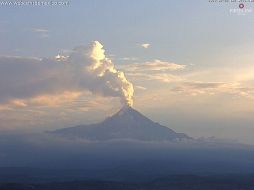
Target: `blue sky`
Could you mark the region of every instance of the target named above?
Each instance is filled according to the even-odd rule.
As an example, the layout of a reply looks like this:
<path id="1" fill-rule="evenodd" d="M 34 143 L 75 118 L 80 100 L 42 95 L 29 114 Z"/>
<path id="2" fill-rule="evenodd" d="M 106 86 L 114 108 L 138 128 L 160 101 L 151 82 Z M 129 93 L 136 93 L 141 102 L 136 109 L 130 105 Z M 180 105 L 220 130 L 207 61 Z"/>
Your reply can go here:
<path id="1" fill-rule="evenodd" d="M 167 59 L 173 59 L 179 62 L 194 60 L 196 61 L 201 58 L 211 56 L 228 48 L 236 46 L 243 46 L 247 47 L 252 45 L 253 41 L 251 37 L 254 29 L 253 24 L 253 14 L 242 16 L 234 15 L 229 13 L 229 9 L 237 7 L 238 4 L 233 3 L 228 5 L 210 3 L 207 1 L 195 1 L 195 3 L 188 1 L 167 1 L 163 0 L 155 1 L 150 0 L 148 1 L 98 1 L 70 1 L 69 6 L 45 7 L 26 6 L 16 7 L 12 6 L 6 7 L 1 6 L 1 25 L 4 31 L 2 32 L 1 41 L 4 45 L 1 46 L 1 53 L 23 54 L 30 56 L 51 56 L 62 49 L 68 49 L 79 44 L 84 44 L 88 43 L 92 40 L 98 40 L 107 46 L 108 51 L 120 56 L 138 56 L 142 58 L 150 58 L 159 57 Z M 138 51 L 134 44 L 148 42 L 154 45 L 148 52 Z M 37 28 L 48 30 L 48 38 L 40 38 L 39 34 L 30 30 Z"/>
<path id="2" fill-rule="evenodd" d="M 253 106 L 254 94 L 253 48 L 254 42 L 254 4 L 246 2 L 244 10 L 252 10 L 244 15 L 240 15 L 231 11 L 238 8 L 238 3 L 214 3 L 204 0 L 189 1 L 185 0 L 177 1 L 160 0 L 120 1 L 115 0 L 103 1 L 77 1 L 72 1 L 66 6 L 0 6 L 0 55 L 5 56 L 11 56 L 45 58 L 53 58 L 58 54 L 69 55 L 73 48 L 80 45 L 86 45 L 97 39 L 104 46 L 106 56 L 112 60 L 116 68 L 124 72 L 128 80 L 134 84 L 134 107 L 158 121 L 178 131 L 188 133 L 193 136 L 217 136 L 221 138 L 228 138 L 237 139 L 242 142 L 254 143 L 252 137 L 254 132 L 252 116 L 254 112 Z M 43 130 L 47 128 L 52 128 L 99 121 L 120 108 L 118 101 L 109 97 L 90 97 L 86 95 L 85 100 L 72 100 L 71 106 L 59 101 L 57 106 L 48 105 L 42 106 L 28 105 L 24 107 L 13 107 L 11 111 L 2 108 L 2 128 L 7 129 L 6 124 L 14 129 Z M 153 64 L 167 66 L 166 70 L 155 70 L 149 69 Z M 73 107 L 82 104 L 83 108 L 76 111 Z M 143 48 L 141 44 L 150 44 L 149 48 Z M 75 94 L 64 94 L 65 99 L 68 95 L 76 97 Z M 176 69 L 173 64 L 185 67 Z M 59 121 L 53 120 L 61 113 Z M 96 102 L 96 106 L 91 106 Z"/>

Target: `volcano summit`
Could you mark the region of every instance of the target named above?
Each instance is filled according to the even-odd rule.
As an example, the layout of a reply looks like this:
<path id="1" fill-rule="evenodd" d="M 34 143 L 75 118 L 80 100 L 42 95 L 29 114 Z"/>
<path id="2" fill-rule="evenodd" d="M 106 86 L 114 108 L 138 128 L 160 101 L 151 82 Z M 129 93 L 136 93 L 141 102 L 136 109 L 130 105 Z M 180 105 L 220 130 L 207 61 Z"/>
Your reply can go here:
<path id="1" fill-rule="evenodd" d="M 75 137 L 82 138 L 93 141 L 103 141 L 121 139 L 126 139 L 144 141 L 177 141 L 187 139 L 192 139 L 192 138 L 183 133 L 178 133 L 167 127 L 163 126 L 158 123 L 154 122 L 140 113 L 134 109 L 128 106 L 124 106 L 122 109 L 112 116 L 107 118 L 101 123 L 86 125 L 81 125 L 73 127 L 61 129 L 56 130 L 51 132 L 51 133 L 59 135 L 66 137 Z"/>

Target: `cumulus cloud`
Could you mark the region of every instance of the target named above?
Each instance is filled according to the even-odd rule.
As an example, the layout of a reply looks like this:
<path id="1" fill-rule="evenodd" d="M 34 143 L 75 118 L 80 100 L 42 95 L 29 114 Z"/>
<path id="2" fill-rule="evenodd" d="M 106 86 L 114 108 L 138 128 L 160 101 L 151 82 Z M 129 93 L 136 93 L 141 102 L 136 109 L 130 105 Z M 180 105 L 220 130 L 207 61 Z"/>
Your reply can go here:
<path id="1" fill-rule="evenodd" d="M 183 82 L 176 84 L 177 85 L 170 90 L 173 92 L 186 94 L 184 95 L 198 96 L 196 95 L 208 94 L 212 95 L 218 92 L 218 90 L 224 88 L 226 85 L 226 83 L 214 82 L 209 82 L 191 81 L 183 81 Z"/>
<path id="2" fill-rule="evenodd" d="M 46 29 L 40 28 L 33 28 L 32 31 L 34 32 L 43 33 L 47 33 L 50 32 Z"/>
<path id="3" fill-rule="evenodd" d="M 149 73 L 127 73 L 127 76 L 134 80 L 147 81 L 155 81 L 159 82 L 168 83 L 172 82 L 181 81 L 182 79 L 181 77 L 176 75 L 164 73 L 151 73 L 153 74 Z"/>
<path id="4" fill-rule="evenodd" d="M 220 82 L 204 82 L 195 81 L 191 82 L 185 82 L 183 83 L 186 87 L 187 86 L 191 88 L 202 89 L 215 89 L 219 88 L 224 87 L 228 84 Z"/>
<path id="5" fill-rule="evenodd" d="M 14 99 L 9 101 L 9 105 L 13 105 L 17 107 L 27 107 L 28 105 L 33 106 L 40 105 L 55 106 L 66 103 L 71 102 L 79 97 L 84 94 L 80 92 L 75 92 L 65 91 L 58 95 L 49 95 L 51 94 L 44 95 L 40 95 L 27 99 Z"/>
<path id="6" fill-rule="evenodd" d="M 182 80 L 181 76 L 171 73 L 174 71 L 179 71 L 185 69 L 186 65 L 182 65 L 166 61 L 158 60 L 160 59 L 154 59 L 156 60 L 146 62 L 127 64 L 117 65 L 123 70 L 124 70 L 127 76 L 136 81 L 140 80 L 143 81 L 156 81 L 160 82 L 167 83 L 175 81 L 180 81 Z"/>
<path id="7" fill-rule="evenodd" d="M 148 43 L 142 43 L 144 44 L 140 44 L 140 46 L 146 49 L 150 47 L 150 44 Z"/>
<path id="8" fill-rule="evenodd" d="M 246 70 L 239 72 L 239 70 L 235 73 L 230 70 L 230 73 L 227 69 L 219 70 L 215 70 L 211 69 L 203 71 L 189 71 L 173 73 L 176 71 L 181 71 L 185 69 L 187 65 L 182 65 L 166 61 L 157 60 L 140 63 L 124 64 L 119 66 L 126 72 L 127 76 L 134 81 L 142 85 L 151 83 L 149 81 L 157 82 L 159 87 L 163 83 L 167 83 L 171 93 L 175 93 L 190 96 L 195 96 L 202 95 L 206 96 L 221 95 L 228 95 L 235 98 L 240 97 L 251 99 L 254 99 L 253 77 L 253 73 L 250 68 L 248 73 Z"/>
<path id="9" fill-rule="evenodd" d="M 56 61 L 62 61 L 66 60 L 69 56 L 66 56 L 58 54 L 58 55 L 55 56 Z"/>
<path id="10" fill-rule="evenodd" d="M 244 83 L 234 82 L 211 82 L 191 81 L 184 81 L 186 82 L 181 82 L 175 85 L 176 86 L 171 89 L 172 92 L 182 93 L 186 95 L 196 96 L 199 95 L 205 95 L 228 94 L 232 96 L 238 97 L 242 97 L 250 99 L 254 99 L 254 88 L 252 87 L 244 87 Z"/>
<path id="11" fill-rule="evenodd" d="M 147 90 L 147 88 L 143 86 L 136 85 L 135 88 L 138 89 L 143 90 Z"/>
<path id="12" fill-rule="evenodd" d="M 41 37 L 49 37 L 49 30 L 42 28 L 32 28 L 31 30 L 32 32 L 37 34 Z"/>
<path id="13" fill-rule="evenodd" d="M 122 66 L 124 67 L 126 71 L 133 72 L 149 72 L 147 71 L 153 72 L 157 71 L 160 72 L 173 71 L 185 69 L 186 65 L 182 65 L 166 61 L 158 60 L 160 59 L 156 59 L 153 61 L 149 61 L 142 63 L 137 63 L 129 64 Z"/>
<path id="14" fill-rule="evenodd" d="M 90 46 L 86 47 L 84 46 L 76 47 L 68 57 L 60 56 L 50 59 L 27 58 L 17 57 L 0 57 L 0 103 L 4 104 L 5 103 L 10 102 L 18 106 L 25 106 L 30 103 L 35 103 L 39 101 L 47 102 L 51 96 L 58 95 L 64 95 L 63 98 L 70 97 L 75 98 L 81 95 L 82 91 L 87 90 L 98 95 L 110 97 L 119 97 L 123 105 L 124 104 L 133 105 L 133 85 L 126 78 L 123 72 L 117 70 L 111 60 L 106 57 L 104 48 L 98 41 L 94 41 Z"/>
<path id="15" fill-rule="evenodd" d="M 138 59 L 134 57 L 122 57 L 124 58 L 119 58 L 119 60 L 126 61 L 136 61 Z"/>

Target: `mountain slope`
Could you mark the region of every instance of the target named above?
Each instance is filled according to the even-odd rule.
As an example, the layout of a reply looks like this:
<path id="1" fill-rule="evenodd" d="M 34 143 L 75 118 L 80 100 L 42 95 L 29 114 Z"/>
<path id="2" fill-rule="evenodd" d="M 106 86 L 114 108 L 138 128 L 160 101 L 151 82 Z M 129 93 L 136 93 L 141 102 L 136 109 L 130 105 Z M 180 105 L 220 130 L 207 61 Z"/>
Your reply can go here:
<path id="1" fill-rule="evenodd" d="M 177 133 L 171 129 L 154 122 L 132 108 L 125 105 L 121 110 L 111 117 L 107 118 L 102 122 L 97 124 L 85 125 L 61 129 L 52 132 L 50 133 L 58 134 L 63 136 L 72 137 L 77 137 L 84 138 L 90 140 L 96 140 L 101 141 L 101 140 L 124 139 L 129 139 L 145 141 L 166 141 L 188 139 L 192 139 L 186 135 L 182 133 Z"/>

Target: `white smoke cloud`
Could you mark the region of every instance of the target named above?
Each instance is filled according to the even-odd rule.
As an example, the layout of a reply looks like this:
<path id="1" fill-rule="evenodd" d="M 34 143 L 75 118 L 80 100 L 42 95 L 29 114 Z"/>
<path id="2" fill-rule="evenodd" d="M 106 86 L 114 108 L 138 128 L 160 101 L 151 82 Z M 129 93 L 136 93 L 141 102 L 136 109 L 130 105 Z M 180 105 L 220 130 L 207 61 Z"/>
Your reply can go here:
<path id="1" fill-rule="evenodd" d="M 140 46 L 146 49 L 150 47 L 150 44 L 148 43 L 142 43 L 144 44 L 140 44 Z"/>
<path id="2" fill-rule="evenodd" d="M 105 56 L 105 51 L 102 46 L 98 41 L 94 41 L 89 47 L 80 46 L 75 48 L 69 56 L 63 57 L 59 55 L 55 58 L 49 59 L 25 58 L 19 57 L 0 57 L 0 103 L 4 103 L 18 99 L 27 99 L 36 97 L 42 95 L 58 95 L 62 93 L 73 91 L 74 92 L 88 90 L 95 94 L 112 97 L 119 97 L 122 103 L 132 106 L 133 102 L 133 92 L 134 94 L 133 85 L 126 78 L 123 72 L 117 70 L 111 60 Z"/>

